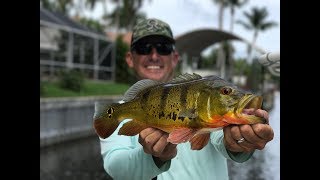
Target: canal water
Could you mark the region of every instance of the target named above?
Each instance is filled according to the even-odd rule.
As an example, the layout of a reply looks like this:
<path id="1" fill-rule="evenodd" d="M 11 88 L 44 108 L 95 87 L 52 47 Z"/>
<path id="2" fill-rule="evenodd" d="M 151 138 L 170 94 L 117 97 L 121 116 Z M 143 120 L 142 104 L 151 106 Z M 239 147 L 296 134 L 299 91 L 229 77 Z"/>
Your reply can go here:
<path id="1" fill-rule="evenodd" d="M 40 148 L 40 180 L 112 180 L 105 172 L 102 165 L 102 159 L 100 153 L 100 147 L 99 140 L 95 134 L 93 136 L 73 141 L 69 141 L 66 143 L 62 143 L 57 145 L 53 145 L 45 148 Z"/>
<path id="2" fill-rule="evenodd" d="M 40 180 L 111 180 L 112 178 L 106 174 L 102 166 L 102 161 L 100 153 L 99 140 L 95 134 L 93 136 L 73 141 L 67 141 L 69 142 L 42 148 L 40 148 Z M 270 111 L 269 116 L 270 125 L 274 128 L 275 137 L 272 141 L 268 143 L 265 149 L 256 152 L 252 158 L 246 162 L 242 163 L 235 163 L 228 160 L 230 180 L 280 180 L 280 93 L 276 92 L 274 100 L 275 100 L 273 109 Z"/>

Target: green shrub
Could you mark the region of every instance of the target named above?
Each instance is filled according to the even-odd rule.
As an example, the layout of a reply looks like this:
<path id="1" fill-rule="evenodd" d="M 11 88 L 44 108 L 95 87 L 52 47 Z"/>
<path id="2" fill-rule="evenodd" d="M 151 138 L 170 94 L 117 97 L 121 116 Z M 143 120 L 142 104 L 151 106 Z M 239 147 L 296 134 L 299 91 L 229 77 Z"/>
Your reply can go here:
<path id="1" fill-rule="evenodd" d="M 73 70 L 63 70 L 59 72 L 58 76 L 59 80 L 58 79 L 59 85 L 60 87 L 66 89 L 71 90 L 76 92 L 80 92 L 84 87 L 84 82 L 85 78 L 83 73 L 77 70 L 71 69 Z"/>

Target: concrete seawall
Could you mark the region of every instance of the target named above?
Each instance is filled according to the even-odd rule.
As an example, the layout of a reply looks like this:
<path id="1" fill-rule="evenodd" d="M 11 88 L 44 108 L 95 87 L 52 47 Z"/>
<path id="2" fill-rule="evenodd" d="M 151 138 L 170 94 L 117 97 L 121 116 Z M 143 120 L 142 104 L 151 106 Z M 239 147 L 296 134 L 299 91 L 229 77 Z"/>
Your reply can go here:
<path id="1" fill-rule="evenodd" d="M 109 104 L 116 102 L 121 100 L 121 96 L 95 96 L 93 97 L 80 97 L 58 98 L 40 98 L 40 147 L 48 146 L 56 143 L 60 143 L 69 140 L 95 135 L 94 130 L 92 126 L 92 119 L 94 112 L 94 106 L 95 102 L 103 102 Z"/>

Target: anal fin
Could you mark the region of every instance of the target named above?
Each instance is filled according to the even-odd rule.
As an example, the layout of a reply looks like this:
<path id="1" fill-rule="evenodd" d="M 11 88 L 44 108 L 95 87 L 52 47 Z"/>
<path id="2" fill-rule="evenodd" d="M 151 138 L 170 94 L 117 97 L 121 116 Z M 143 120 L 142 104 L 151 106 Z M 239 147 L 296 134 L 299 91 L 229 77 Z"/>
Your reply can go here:
<path id="1" fill-rule="evenodd" d="M 187 128 L 180 128 L 175 130 L 170 133 L 168 138 L 167 141 L 172 143 L 175 144 L 183 143 L 187 141 L 194 136 L 194 134 L 198 131 L 193 129 Z"/>
<path id="2" fill-rule="evenodd" d="M 210 133 L 204 133 L 202 134 L 196 134 L 194 137 L 193 136 L 189 142 L 191 143 L 191 149 L 194 150 L 201 150 L 202 148 L 208 144 L 210 137 Z"/>
<path id="3" fill-rule="evenodd" d="M 118 134 L 120 135 L 133 136 L 138 134 L 143 130 L 147 128 L 147 127 L 144 123 L 140 123 L 140 122 L 135 120 L 131 120 L 131 121 L 124 123 L 122 127 L 119 130 Z"/>

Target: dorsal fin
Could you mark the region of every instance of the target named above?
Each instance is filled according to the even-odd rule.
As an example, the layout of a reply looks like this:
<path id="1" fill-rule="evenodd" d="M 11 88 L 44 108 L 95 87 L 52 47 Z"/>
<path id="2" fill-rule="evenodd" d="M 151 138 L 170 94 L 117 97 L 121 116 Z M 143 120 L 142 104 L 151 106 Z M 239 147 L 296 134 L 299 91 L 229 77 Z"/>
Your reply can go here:
<path id="1" fill-rule="evenodd" d="M 124 95 L 124 97 L 123 101 L 127 102 L 135 98 L 136 95 L 140 92 L 147 88 L 151 87 L 155 85 L 160 84 L 160 82 L 154 80 L 148 79 L 145 79 L 141 80 L 132 85 L 126 92 Z"/>
<path id="2" fill-rule="evenodd" d="M 167 83 L 177 83 L 184 82 L 192 80 L 197 80 L 202 78 L 203 77 L 195 73 L 191 74 L 187 73 L 183 74 L 182 74 L 176 77 Z"/>

